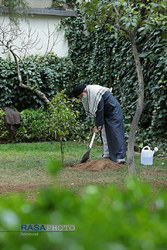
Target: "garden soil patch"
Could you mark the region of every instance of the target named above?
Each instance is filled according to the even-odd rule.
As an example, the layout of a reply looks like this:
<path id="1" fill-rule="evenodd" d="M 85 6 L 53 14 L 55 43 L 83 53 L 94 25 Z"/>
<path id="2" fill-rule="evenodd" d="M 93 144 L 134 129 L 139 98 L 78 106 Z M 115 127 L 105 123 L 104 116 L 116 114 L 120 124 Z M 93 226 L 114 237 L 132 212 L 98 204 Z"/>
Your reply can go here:
<path id="1" fill-rule="evenodd" d="M 127 165 L 125 164 L 119 164 L 110 160 L 111 159 L 100 159 L 96 160 L 93 160 L 89 162 L 76 164 L 71 167 L 74 168 L 81 170 L 96 172 L 103 170 L 117 170 L 127 167 Z"/>

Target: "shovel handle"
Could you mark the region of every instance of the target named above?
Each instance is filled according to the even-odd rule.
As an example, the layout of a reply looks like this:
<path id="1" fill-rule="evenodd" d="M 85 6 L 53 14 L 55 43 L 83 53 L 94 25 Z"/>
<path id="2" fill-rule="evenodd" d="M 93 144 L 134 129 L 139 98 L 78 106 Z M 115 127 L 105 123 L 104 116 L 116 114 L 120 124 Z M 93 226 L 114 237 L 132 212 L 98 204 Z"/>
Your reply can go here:
<path id="1" fill-rule="evenodd" d="M 92 146 L 96 135 L 94 131 L 89 147 L 90 150 Z"/>

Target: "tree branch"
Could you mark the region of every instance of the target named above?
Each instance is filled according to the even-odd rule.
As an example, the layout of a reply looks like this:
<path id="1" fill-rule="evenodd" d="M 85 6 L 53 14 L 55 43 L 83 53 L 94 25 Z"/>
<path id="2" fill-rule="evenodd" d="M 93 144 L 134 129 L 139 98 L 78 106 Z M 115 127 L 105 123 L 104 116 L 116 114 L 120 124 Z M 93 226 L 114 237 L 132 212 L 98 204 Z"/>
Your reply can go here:
<path id="1" fill-rule="evenodd" d="M 116 14 L 116 27 L 119 29 L 124 31 L 125 33 L 129 35 L 129 33 L 127 29 L 123 26 L 121 25 L 120 27 L 120 21 L 119 23 L 120 17 L 120 15 L 116 7 L 114 7 L 114 10 Z"/>
<path id="2" fill-rule="evenodd" d="M 18 59 L 18 57 L 10 47 L 9 50 L 13 56 L 16 64 L 18 77 L 19 81 L 19 86 L 22 88 L 29 90 L 38 95 L 40 99 L 44 101 L 44 103 L 47 103 L 45 104 L 50 105 L 50 101 L 49 100 L 46 96 L 45 94 L 38 90 L 30 86 L 25 85 L 23 82 L 21 74 L 20 69 L 19 63 L 17 57 Z"/>
<path id="3" fill-rule="evenodd" d="M 140 28 L 142 23 L 146 18 L 145 14 L 146 10 L 145 7 L 142 7 L 141 12 L 141 20 L 140 21 L 134 30 L 135 34 L 139 28 Z"/>

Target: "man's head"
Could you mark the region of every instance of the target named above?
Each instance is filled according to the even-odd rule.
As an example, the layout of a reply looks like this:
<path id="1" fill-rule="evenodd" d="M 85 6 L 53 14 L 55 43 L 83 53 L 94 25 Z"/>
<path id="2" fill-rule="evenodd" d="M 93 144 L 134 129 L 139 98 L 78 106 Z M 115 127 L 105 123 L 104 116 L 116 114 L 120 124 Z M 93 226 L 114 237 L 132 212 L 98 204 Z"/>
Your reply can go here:
<path id="1" fill-rule="evenodd" d="M 78 98 L 82 98 L 85 92 L 86 93 L 87 93 L 86 88 L 86 87 L 85 83 L 81 82 L 82 83 L 77 84 L 74 88 L 72 92 L 72 96 Z"/>

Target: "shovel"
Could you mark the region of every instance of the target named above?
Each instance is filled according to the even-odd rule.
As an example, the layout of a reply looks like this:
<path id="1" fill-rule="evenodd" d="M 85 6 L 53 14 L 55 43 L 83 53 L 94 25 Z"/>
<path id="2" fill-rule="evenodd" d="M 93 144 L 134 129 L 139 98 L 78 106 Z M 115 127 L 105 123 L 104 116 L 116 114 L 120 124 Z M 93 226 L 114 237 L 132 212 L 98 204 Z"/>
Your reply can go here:
<path id="1" fill-rule="evenodd" d="M 92 146 L 95 138 L 95 134 L 96 135 L 94 131 L 89 147 L 88 150 L 83 156 L 81 160 L 81 163 L 85 163 L 89 158 L 90 153 L 91 149 Z"/>

